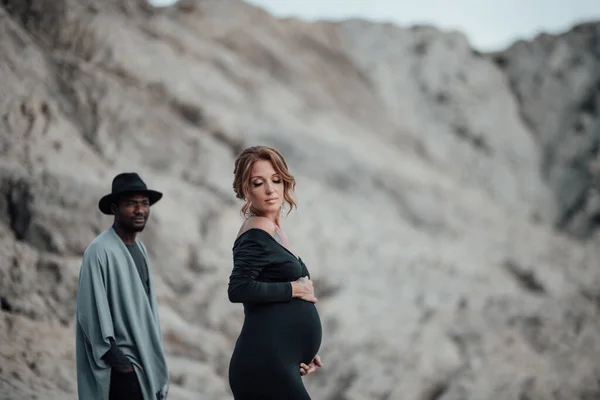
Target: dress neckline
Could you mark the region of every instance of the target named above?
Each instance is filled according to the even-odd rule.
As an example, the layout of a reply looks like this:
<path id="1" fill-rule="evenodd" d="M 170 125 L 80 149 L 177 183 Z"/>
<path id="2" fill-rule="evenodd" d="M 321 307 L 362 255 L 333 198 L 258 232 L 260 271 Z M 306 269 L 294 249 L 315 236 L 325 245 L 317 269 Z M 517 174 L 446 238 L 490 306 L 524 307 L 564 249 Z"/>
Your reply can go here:
<path id="1" fill-rule="evenodd" d="M 297 256 L 293 253 L 286 247 L 277 241 L 271 234 L 264 230 L 259 228 L 251 228 L 245 231 L 237 237 L 234 243 L 234 247 L 242 237 L 243 236 L 247 233 L 251 231 L 258 231 L 262 232 L 267 236 L 276 244 L 288 253 L 293 256 L 296 260 L 301 261 L 301 258 Z"/>

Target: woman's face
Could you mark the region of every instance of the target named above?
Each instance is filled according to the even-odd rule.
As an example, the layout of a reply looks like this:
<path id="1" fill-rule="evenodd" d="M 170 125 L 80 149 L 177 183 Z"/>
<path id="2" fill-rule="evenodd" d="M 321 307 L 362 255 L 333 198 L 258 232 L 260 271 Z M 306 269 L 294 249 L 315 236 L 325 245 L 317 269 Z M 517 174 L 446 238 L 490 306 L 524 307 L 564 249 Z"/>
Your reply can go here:
<path id="1" fill-rule="evenodd" d="M 262 215 L 278 213 L 284 200 L 284 182 L 276 172 L 271 162 L 267 160 L 258 160 L 252 165 L 250 177 L 249 194 L 249 199 L 254 210 Z"/>

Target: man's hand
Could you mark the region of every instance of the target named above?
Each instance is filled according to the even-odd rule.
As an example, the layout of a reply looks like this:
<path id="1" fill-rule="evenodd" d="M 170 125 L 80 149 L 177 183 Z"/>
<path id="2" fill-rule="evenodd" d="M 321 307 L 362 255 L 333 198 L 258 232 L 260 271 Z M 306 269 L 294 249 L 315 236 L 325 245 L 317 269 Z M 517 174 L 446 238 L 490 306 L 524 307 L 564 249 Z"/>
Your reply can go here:
<path id="1" fill-rule="evenodd" d="M 292 297 L 297 298 L 314 303 L 316 303 L 317 299 L 314 294 L 313 282 L 307 277 L 302 277 L 297 280 L 292 282 L 291 281 L 292 289 Z"/>
<path id="2" fill-rule="evenodd" d="M 303 363 L 300 364 L 300 372 L 302 376 L 307 375 L 315 371 L 316 371 L 317 368 L 321 368 L 323 365 L 322 363 L 319 355 L 316 355 L 311 362 L 307 365 Z"/>

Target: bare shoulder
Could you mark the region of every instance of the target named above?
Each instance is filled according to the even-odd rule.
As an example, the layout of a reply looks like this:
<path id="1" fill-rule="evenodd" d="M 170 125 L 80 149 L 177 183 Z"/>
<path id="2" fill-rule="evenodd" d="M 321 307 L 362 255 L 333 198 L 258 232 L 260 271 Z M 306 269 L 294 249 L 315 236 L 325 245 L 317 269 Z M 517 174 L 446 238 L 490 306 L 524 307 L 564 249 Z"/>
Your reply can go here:
<path id="1" fill-rule="evenodd" d="M 242 226 L 239 231 L 237 236 L 240 236 L 247 231 L 251 229 L 260 229 L 265 231 L 273 237 L 275 230 L 275 224 L 269 219 L 265 217 L 253 216 L 247 219 Z"/>

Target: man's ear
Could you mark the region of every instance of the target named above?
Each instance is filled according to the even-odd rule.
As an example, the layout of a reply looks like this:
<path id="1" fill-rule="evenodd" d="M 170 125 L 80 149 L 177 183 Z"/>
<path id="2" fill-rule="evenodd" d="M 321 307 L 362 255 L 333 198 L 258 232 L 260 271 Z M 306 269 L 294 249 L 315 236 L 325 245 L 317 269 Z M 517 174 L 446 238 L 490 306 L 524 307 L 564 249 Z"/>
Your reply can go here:
<path id="1" fill-rule="evenodd" d="M 116 204 L 114 203 L 112 203 L 110 207 L 111 210 L 113 214 L 116 214 L 118 209 Z"/>

